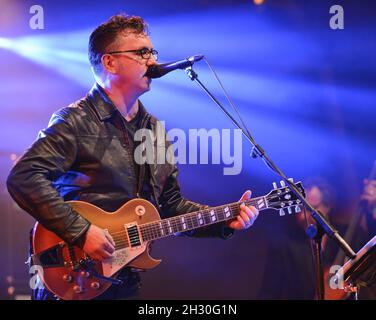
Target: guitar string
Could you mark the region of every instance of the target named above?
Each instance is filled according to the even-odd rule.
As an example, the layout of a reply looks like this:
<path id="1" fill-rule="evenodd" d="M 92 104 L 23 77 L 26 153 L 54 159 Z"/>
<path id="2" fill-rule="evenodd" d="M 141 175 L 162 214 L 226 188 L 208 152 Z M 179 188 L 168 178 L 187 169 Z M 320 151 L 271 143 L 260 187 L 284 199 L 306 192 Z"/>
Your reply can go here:
<path id="1" fill-rule="evenodd" d="M 182 216 L 178 216 L 167 219 L 158 221 L 154 221 L 141 225 L 140 228 L 142 234 L 146 241 L 170 235 L 177 232 L 186 231 L 212 224 L 233 218 L 233 209 L 239 210 L 240 205 L 244 203 L 247 205 L 257 205 L 258 201 L 261 199 L 267 200 L 269 198 L 275 198 L 275 196 L 270 196 L 270 195 L 232 203 L 227 205 L 223 205 L 202 210 L 186 214 Z M 129 246 L 127 235 L 127 231 L 123 230 L 111 234 L 114 238 L 116 245 L 124 246 L 123 245 Z M 231 215 L 228 219 L 220 220 L 219 215 L 223 216 L 223 212 L 216 212 L 217 210 L 226 208 L 227 206 L 231 211 Z M 202 218 L 204 222 L 203 224 L 197 224 L 198 214 L 200 213 L 207 216 Z M 217 219 L 214 221 L 210 219 L 207 215 L 213 211 L 214 210 Z M 162 233 L 163 229 L 163 223 L 165 229 L 175 229 L 175 232 Z M 262 209 L 266 209 L 279 202 L 270 202 L 269 201 L 269 206 Z M 183 223 L 187 223 L 188 229 L 183 227 Z M 277 196 L 281 196 L 285 193 L 283 191 Z M 170 222 L 167 226 L 166 224 L 166 220 Z M 182 220 L 183 216 L 185 220 L 184 222 Z M 207 222 L 208 218 L 210 222 Z M 181 226 L 183 229 L 180 230 Z"/>
<path id="2" fill-rule="evenodd" d="M 172 234 L 179 231 L 185 231 L 193 229 L 210 224 L 214 224 L 214 221 L 210 220 L 210 222 L 202 225 L 193 222 L 198 219 L 195 216 L 200 212 L 193 212 L 189 214 L 192 217 L 185 216 L 186 220 L 186 224 L 190 226 L 185 229 L 179 230 L 182 225 L 181 217 L 178 216 L 170 218 L 171 222 L 169 226 L 165 224 L 165 228 L 177 229 L 177 231 L 167 233 L 167 235 L 161 233 L 160 228 L 155 229 L 156 225 L 154 224 L 158 224 L 162 221 L 155 221 L 150 223 L 149 222 L 150 226 L 145 228 L 145 224 L 140 226 L 141 232 L 144 237 L 146 241 L 153 239 L 171 235 Z M 231 216 L 227 218 L 233 217 L 233 209 L 239 210 L 240 205 L 243 203 L 251 204 L 260 199 L 252 199 L 248 201 L 243 201 L 226 205 L 205 209 L 206 212 L 201 211 L 202 215 L 207 214 L 214 209 L 218 210 L 219 208 L 224 207 L 224 208 L 229 207 L 231 208 Z M 128 239 L 123 237 L 119 238 L 120 233 L 126 236 L 126 231 L 124 230 L 117 233 L 115 236 L 116 242 L 121 245 L 129 245 Z M 223 211 L 222 213 L 216 213 L 217 218 L 216 222 L 221 221 L 218 215 L 223 215 Z M 205 217 L 210 218 L 211 217 Z"/>
<path id="3" fill-rule="evenodd" d="M 233 218 L 233 210 L 239 211 L 240 204 L 245 203 L 248 205 L 257 204 L 261 197 L 246 201 L 238 202 L 227 205 L 220 206 L 206 209 L 186 214 L 184 216 L 185 222 L 182 221 L 183 216 L 178 216 L 163 220 L 158 221 L 154 221 L 139 226 L 143 235 L 147 237 L 156 238 L 162 237 L 166 234 L 161 233 L 161 225 L 162 223 L 162 231 L 164 231 L 163 229 L 175 229 L 177 232 L 190 230 L 199 227 L 212 224 Z M 223 216 L 223 212 L 215 212 L 219 209 L 222 209 L 228 207 L 231 209 L 231 216 L 227 219 L 221 220 L 219 214 Z M 123 230 L 110 234 L 118 239 L 122 238 L 127 236 L 127 231 Z M 206 221 L 204 217 L 203 218 L 204 224 L 197 224 L 197 216 L 200 212 L 204 216 L 206 215 Z M 215 221 L 211 220 L 207 215 L 214 210 L 217 219 Z M 194 228 L 188 227 L 190 228 L 181 229 L 184 223 L 191 226 Z M 169 220 L 170 224 L 166 224 L 166 220 Z M 174 233 L 174 232 L 168 232 L 167 235 Z M 206 222 L 209 218 L 210 222 Z"/>
<path id="4" fill-rule="evenodd" d="M 252 199 L 248 204 L 248 201 L 238 202 L 232 203 L 228 205 L 224 205 L 205 209 L 193 212 L 178 216 L 173 217 L 166 219 L 155 221 L 149 222 L 141 225 L 140 227 L 144 228 L 150 227 L 154 228 L 154 225 L 160 222 L 168 220 L 176 224 L 174 220 L 178 220 L 180 221 L 183 216 L 189 219 L 188 215 L 189 216 L 193 216 L 199 214 L 199 213 L 206 214 L 213 210 L 217 210 L 221 208 L 230 207 L 233 209 L 243 202 L 247 202 L 247 205 L 253 204 L 251 202 L 255 199 Z M 127 231 L 123 230 L 121 231 L 115 232 L 110 235 L 116 234 L 125 233 Z"/>
<path id="5" fill-rule="evenodd" d="M 183 217 L 183 215 L 179 216 L 177 216 L 162 220 L 149 222 L 142 225 L 139 225 L 143 232 L 154 231 L 156 227 L 157 224 L 161 223 L 166 224 L 166 220 L 170 221 L 170 225 L 166 225 L 164 226 L 170 228 L 175 228 L 180 225 L 181 225 L 181 220 Z M 221 207 L 226 208 L 226 207 L 230 207 L 230 209 L 238 209 L 239 205 L 244 202 L 240 202 L 236 203 L 233 203 L 229 205 L 225 205 L 206 209 L 189 213 L 184 215 L 184 218 L 188 220 L 189 219 L 197 219 L 194 217 L 200 213 L 203 215 L 207 215 L 210 211 L 215 210 L 213 211 L 220 209 Z M 117 232 L 111 233 L 112 236 L 121 235 L 126 235 L 127 231 L 123 230 Z M 251 201 L 246 205 L 252 204 Z M 216 215 L 220 214 L 221 213 L 217 213 Z"/>
<path id="6" fill-rule="evenodd" d="M 157 221 L 149 222 L 139 226 L 139 229 L 143 238 L 147 241 L 164 237 L 169 236 L 177 232 L 187 231 L 214 224 L 234 218 L 238 215 L 240 205 L 242 204 L 258 206 L 260 200 L 265 200 L 262 204 L 267 206 L 257 209 L 262 210 L 267 209 L 270 207 L 281 202 L 282 201 L 275 202 L 271 202 L 271 200 L 284 195 L 290 191 L 285 190 L 276 195 L 268 195 L 228 204 L 209 208 Z M 115 243 L 115 250 L 130 247 L 132 240 L 128 238 L 128 231 L 122 230 L 112 233 L 111 234 Z M 230 216 L 224 217 L 224 208 L 230 208 Z M 212 220 L 212 215 L 213 210 L 217 220 Z M 170 232 L 165 233 L 166 230 L 175 230 Z M 184 229 L 184 223 L 189 227 Z M 201 225 L 199 219 L 203 219 Z M 137 241 L 139 236 L 137 232 Z M 203 215 L 199 218 L 199 214 Z M 236 211 L 234 215 L 234 210 Z M 184 222 L 182 221 L 184 217 Z"/>
<path id="7" fill-rule="evenodd" d="M 161 234 L 160 229 L 154 230 L 156 229 L 148 230 L 141 230 L 143 236 L 145 241 L 149 241 L 155 239 L 160 238 L 171 235 L 179 231 L 186 231 L 190 230 L 195 229 L 198 227 L 206 226 L 204 225 L 195 225 L 193 221 L 190 222 L 192 223 L 186 223 L 192 225 L 192 229 L 190 226 L 188 229 L 179 230 L 181 229 L 179 227 L 178 231 L 172 232 L 170 232 L 166 234 Z M 114 239 L 117 247 L 122 248 L 129 246 L 129 243 L 127 238 L 120 238 L 116 235 Z M 181 226 L 181 222 L 175 224 L 174 228 Z M 173 226 L 171 224 L 169 228 Z M 214 224 L 216 223 L 212 223 L 210 224 Z M 126 233 L 125 231 L 122 232 Z"/>
<path id="8" fill-rule="evenodd" d="M 162 221 L 155 221 L 147 224 L 150 226 L 146 226 L 146 224 L 140 226 L 141 232 L 147 242 L 149 238 L 153 239 L 163 237 L 165 234 L 160 233 L 160 225 L 157 229 L 156 225 Z M 167 236 L 179 231 L 184 231 L 179 229 L 182 226 L 181 217 L 177 216 L 178 217 L 173 217 L 169 219 L 171 225 L 167 225 L 164 221 L 165 229 L 173 229 L 178 231 L 167 233 Z M 127 233 L 124 229 L 123 231 L 113 233 L 114 239 L 118 244 L 122 245 L 126 244 L 129 245 L 128 240 L 126 237 Z M 188 214 L 192 217 L 185 216 L 186 221 L 187 225 L 191 225 L 195 230 L 195 227 L 204 226 L 210 224 L 210 223 L 195 226 L 194 221 L 198 219 L 193 217 L 200 212 L 193 212 Z M 231 207 L 231 211 L 234 209 L 239 209 L 239 205 L 243 202 L 239 202 L 227 207 Z M 210 213 L 210 211 L 205 212 L 201 212 L 204 215 Z M 189 228 L 184 230 L 189 230 L 193 228 Z M 216 207 L 217 210 L 220 207 Z M 219 212 L 216 216 L 218 217 Z M 205 209 L 205 211 L 209 209 Z M 231 214 L 232 217 L 232 211 Z"/>

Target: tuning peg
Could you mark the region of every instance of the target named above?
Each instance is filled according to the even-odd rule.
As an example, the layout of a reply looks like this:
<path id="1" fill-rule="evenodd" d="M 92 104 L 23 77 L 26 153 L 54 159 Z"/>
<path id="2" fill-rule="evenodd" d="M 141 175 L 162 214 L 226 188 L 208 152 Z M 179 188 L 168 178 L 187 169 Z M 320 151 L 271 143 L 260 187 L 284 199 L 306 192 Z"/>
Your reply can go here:
<path id="1" fill-rule="evenodd" d="M 295 211 L 295 213 L 297 213 L 301 212 L 300 206 L 299 205 L 295 205 L 294 209 Z"/>
<path id="2" fill-rule="evenodd" d="M 286 215 L 285 214 L 285 211 L 282 209 L 279 210 L 279 215 L 282 216 Z"/>
<path id="3" fill-rule="evenodd" d="M 294 181 L 294 179 L 292 178 L 288 178 L 288 182 L 289 181 L 293 183 Z"/>
<path id="4" fill-rule="evenodd" d="M 273 189 L 277 189 L 278 187 L 276 182 L 273 182 Z"/>
<path id="5" fill-rule="evenodd" d="M 281 180 L 280 183 L 281 187 L 285 187 L 285 181 Z"/>
<path id="6" fill-rule="evenodd" d="M 288 214 L 292 214 L 292 210 L 290 206 L 288 208 L 287 206 Z"/>

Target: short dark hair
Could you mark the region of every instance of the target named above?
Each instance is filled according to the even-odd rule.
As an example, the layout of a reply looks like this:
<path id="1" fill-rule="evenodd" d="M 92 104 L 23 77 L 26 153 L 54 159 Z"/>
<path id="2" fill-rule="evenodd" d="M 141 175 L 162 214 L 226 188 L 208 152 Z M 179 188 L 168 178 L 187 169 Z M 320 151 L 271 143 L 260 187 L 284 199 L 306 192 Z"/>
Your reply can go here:
<path id="1" fill-rule="evenodd" d="M 132 16 L 125 14 L 119 14 L 111 17 L 105 22 L 98 26 L 91 34 L 89 39 L 88 54 L 89 60 L 91 65 L 96 73 L 100 71 L 102 66 L 101 61 L 101 56 L 105 53 L 107 48 L 114 42 L 115 42 L 119 34 L 123 32 L 129 32 L 137 34 L 149 34 L 148 27 L 146 23 L 141 17 L 137 16 Z"/>

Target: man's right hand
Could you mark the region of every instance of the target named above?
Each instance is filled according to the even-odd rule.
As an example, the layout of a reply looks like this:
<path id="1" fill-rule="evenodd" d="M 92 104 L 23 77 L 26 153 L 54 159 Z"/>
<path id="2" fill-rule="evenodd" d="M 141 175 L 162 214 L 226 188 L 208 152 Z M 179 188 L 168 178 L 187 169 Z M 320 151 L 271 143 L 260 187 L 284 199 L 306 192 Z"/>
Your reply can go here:
<path id="1" fill-rule="evenodd" d="M 87 232 L 86 231 L 86 236 L 84 244 L 83 249 L 92 259 L 99 260 L 103 260 L 112 257 L 112 255 L 115 250 L 115 243 L 113 239 L 109 233 L 102 229 L 92 224 L 91 224 Z"/>

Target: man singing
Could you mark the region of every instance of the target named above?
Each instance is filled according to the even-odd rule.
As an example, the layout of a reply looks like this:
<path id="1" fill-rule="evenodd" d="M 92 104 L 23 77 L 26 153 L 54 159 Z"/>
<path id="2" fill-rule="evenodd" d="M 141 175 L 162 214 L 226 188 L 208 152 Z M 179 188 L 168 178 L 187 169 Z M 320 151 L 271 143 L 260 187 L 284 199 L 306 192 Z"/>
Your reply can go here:
<path id="1" fill-rule="evenodd" d="M 66 200 L 79 200 L 91 203 L 106 211 L 114 211 L 131 199 L 139 197 L 152 202 L 164 218 L 199 210 L 206 206 L 185 199 L 181 194 L 177 179 L 178 171 L 174 164 L 141 164 L 135 159 L 134 151 L 139 143 L 133 138 L 138 129 L 149 129 L 157 136 L 163 128 L 153 116 L 149 114 L 139 99 L 142 94 L 150 90 L 151 79 L 145 75 L 148 68 L 156 64 L 158 52 L 154 49 L 148 34 L 147 26 L 141 17 L 122 15 L 116 15 L 96 28 L 90 35 L 88 53 L 96 83 L 86 97 L 54 113 L 47 128 L 40 132 L 37 139 L 17 162 L 10 173 L 7 182 L 9 192 L 16 202 L 42 225 L 68 243 L 81 247 L 92 258 L 101 261 L 111 257 L 115 250 L 113 237 L 81 216 Z M 235 230 L 247 229 L 253 224 L 258 215 L 256 207 L 241 205 L 237 218 L 189 233 L 190 236 L 203 236 L 229 238 Z M 140 276 L 136 269 L 125 267 L 120 272 L 118 278 L 123 279 L 123 284 L 111 286 L 99 299 L 128 299 L 137 297 L 140 285 Z M 52 293 L 45 288 L 33 290 L 33 299 L 57 299 Z M 251 191 L 246 191 L 240 200 L 244 200 L 250 197 Z M 169 152 L 167 143 L 165 152 Z"/>

